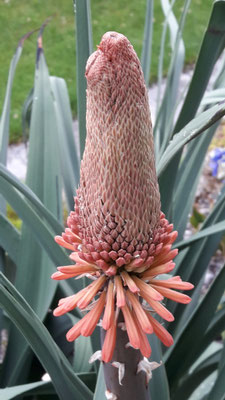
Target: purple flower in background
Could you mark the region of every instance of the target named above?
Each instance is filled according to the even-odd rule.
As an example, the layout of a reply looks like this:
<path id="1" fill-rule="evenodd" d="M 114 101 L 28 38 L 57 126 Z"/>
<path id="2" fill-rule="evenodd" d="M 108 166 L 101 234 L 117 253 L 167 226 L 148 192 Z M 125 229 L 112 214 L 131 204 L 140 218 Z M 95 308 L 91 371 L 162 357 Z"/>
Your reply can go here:
<path id="1" fill-rule="evenodd" d="M 225 149 L 223 148 L 214 148 L 210 153 L 210 164 L 209 164 L 212 170 L 212 175 L 220 179 L 224 178 L 225 174 Z"/>

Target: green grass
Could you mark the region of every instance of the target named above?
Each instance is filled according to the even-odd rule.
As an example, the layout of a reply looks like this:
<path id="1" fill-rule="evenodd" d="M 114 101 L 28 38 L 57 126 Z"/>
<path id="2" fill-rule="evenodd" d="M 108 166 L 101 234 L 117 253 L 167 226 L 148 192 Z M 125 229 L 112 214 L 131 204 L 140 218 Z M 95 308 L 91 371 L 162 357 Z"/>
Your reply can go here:
<path id="1" fill-rule="evenodd" d="M 67 82 L 74 118 L 76 114 L 76 91 L 75 48 L 75 34 L 73 8 L 73 0 L 29 0 L 13 0 L 2 0 L 0 4 L 0 19 L 1 33 L 0 52 L 1 56 L 0 73 L 0 108 L 1 110 L 5 91 L 10 61 L 14 53 L 19 38 L 27 32 L 39 27 L 48 16 L 54 17 L 46 28 L 44 34 L 44 49 L 50 73 L 64 78 Z M 105 31 L 115 30 L 126 35 L 132 43 L 139 56 L 141 52 L 145 14 L 145 0 L 113 0 L 93 0 L 91 4 L 92 8 L 92 16 L 94 47 L 98 44 Z M 11 142 L 21 140 L 21 109 L 29 91 L 33 85 L 36 44 L 36 33 L 25 42 L 23 54 L 18 66 L 13 88 L 10 135 Z M 186 46 L 186 63 L 193 63 L 196 58 L 204 31 L 208 21 L 213 0 L 193 0 L 187 19 L 184 35 Z M 156 79 L 163 17 L 160 5 L 160 0 L 155 0 L 154 21 L 153 53 L 151 82 Z M 177 0 L 175 10 L 177 17 L 185 0 Z M 169 62 L 170 50 L 167 45 L 165 61 L 165 71 Z"/>

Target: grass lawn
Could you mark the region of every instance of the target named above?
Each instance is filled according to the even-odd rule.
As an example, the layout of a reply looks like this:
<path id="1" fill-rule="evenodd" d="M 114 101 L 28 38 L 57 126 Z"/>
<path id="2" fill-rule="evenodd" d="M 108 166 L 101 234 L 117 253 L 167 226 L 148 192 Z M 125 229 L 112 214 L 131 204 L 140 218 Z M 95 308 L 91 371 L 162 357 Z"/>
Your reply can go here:
<path id="1" fill-rule="evenodd" d="M 76 114 L 76 90 L 75 35 L 73 4 L 73 0 L 1 0 L 0 5 L 0 21 L 1 31 L 0 54 L 0 104 L 1 110 L 6 87 L 9 65 L 18 41 L 25 33 L 39 27 L 48 16 L 54 17 L 46 28 L 44 34 L 44 48 L 48 66 L 51 74 L 63 77 L 67 82 L 74 118 Z M 104 32 L 111 30 L 115 30 L 126 35 L 132 43 L 139 56 L 141 52 L 145 14 L 145 0 L 91 0 L 92 12 L 93 34 L 94 48 L 98 44 Z M 18 66 L 13 88 L 10 133 L 10 140 L 15 142 L 21 140 L 21 109 L 29 91 L 33 85 L 36 45 L 36 33 L 26 41 L 21 59 Z M 197 56 L 203 34 L 209 18 L 213 0 L 193 0 L 187 18 L 184 35 L 186 46 L 186 63 L 193 63 Z M 160 0 L 155 0 L 154 15 L 154 30 L 152 68 L 151 81 L 155 81 L 157 74 L 157 65 L 159 53 L 163 16 L 160 5 Z M 179 17 L 184 0 L 177 0 L 175 6 L 175 14 Z M 165 69 L 169 62 L 170 50 L 168 45 L 165 60 Z"/>

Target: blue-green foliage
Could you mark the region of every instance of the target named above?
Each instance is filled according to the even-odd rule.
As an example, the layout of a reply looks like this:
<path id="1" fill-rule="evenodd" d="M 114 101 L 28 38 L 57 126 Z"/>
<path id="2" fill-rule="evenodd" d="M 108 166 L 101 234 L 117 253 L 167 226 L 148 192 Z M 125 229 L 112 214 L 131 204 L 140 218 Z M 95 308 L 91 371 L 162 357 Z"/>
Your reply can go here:
<path id="1" fill-rule="evenodd" d="M 82 281 L 53 283 L 49 278 L 57 265 L 70 263 L 67 253 L 54 242 L 54 236 L 63 230 L 63 208 L 72 209 L 74 193 L 79 181 L 79 155 L 73 134 L 73 124 L 65 81 L 56 77 L 50 77 L 40 39 L 43 34 L 42 26 L 39 36 L 34 84 L 34 89 L 31 93 L 24 108 L 23 123 L 31 103 L 31 114 L 29 118 L 29 157 L 26 184 L 22 183 L 6 169 L 7 151 L 10 121 L 10 103 L 13 78 L 26 36 L 21 40 L 11 64 L 0 126 L 0 247 L 0 304 L 5 312 L 0 315 L 0 332 L 7 332 L 7 342 L 3 345 L 4 361 L 0 370 L 0 398 L 9 400 L 21 395 L 29 395 L 31 399 L 38 399 L 43 393 L 46 398 L 103 400 L 105 387 L 101 367 L 97 378 L 96 369 L 89 366 L 88 359 L 96 345 L 87 337 L 76 345 L 66 342 L 65 333 L 81 316 L 78 310 L 71 317 L 65 316 L 54 319 L 49 311 L 62 296 L 67 296 L 80 289 Z M 185 307 L 168 302 L 167 306 L 175 314 L 175 322 L 166 328 L 174 335 L 174 347 L 164 349 L 156 338 L 150 338 L 154 360 L 159 362 L 162 358 L 165 364 L 153 373 L 150 388 L 151 400 L 180 400 L 193 399 L 224 400 L 224 347 L 222 342 L 215 342 L 225 329 L 225 309 L 222 297 L 225 285 L 224 267 L 203 297 L 201 289 L 208 264 L 219 244 L 225 229 L 225 186 L 210 213 L 204 220 L 198 233 L 189 239 L 183 241 L 183 235 L 191 212 L 202 167 L 209 144 L 222 117 L 225 113 L 225 102 L 216 104 L 216 98 L 224 98 L 224 64 L 209 96 L 204 94 L 216 62 L 224 49 L 225 41 L 225 0 L 219 0 L 214 3 L 209 23 L 204 36 L 192 79 L 186 95 L 180 99 L 178 95 L 179 82 L 184 63 L 185 45 L 182 34 L 190 1 L 185 0 L 180 22 L 173 13 L 173 1 L 161 0 L 165 21 L 163 27 L 159 63 L 159 91 L 161 85 L 166 34 L 169 30 L 171 49 L 171 60 L 164 97 L 159 101 L 154 132 L 156 157 L 163 211 L 179 231 L 178 245 L 180 252 L 177 258 L 175 273 L 195 284 L 191 303 Z M 86 61 L 92 50 L 92 34 L 90 4 L 89 0 L 74 0 L 76 15 L 76 23 L 78 94 L 78 115 L 79 119 L 81 154 L 85 143 L 85 109 L 86 99 L 84 73 Z M 147 0 L 142 59 L 145 78 L 148 83 L 151 63 L 154 8 L 153 0 Z M 22 220 L 22 232 L 14 228 L 6 215 L 6 202 L 10 204 Z M 203 381 L 208 378 L 212 380 L 205 391 L 195 392 Z M 53 381 L 45 384 L 40 380 L 46 370 Z M 66 201 L 61 200 L 63 187 Z"/>

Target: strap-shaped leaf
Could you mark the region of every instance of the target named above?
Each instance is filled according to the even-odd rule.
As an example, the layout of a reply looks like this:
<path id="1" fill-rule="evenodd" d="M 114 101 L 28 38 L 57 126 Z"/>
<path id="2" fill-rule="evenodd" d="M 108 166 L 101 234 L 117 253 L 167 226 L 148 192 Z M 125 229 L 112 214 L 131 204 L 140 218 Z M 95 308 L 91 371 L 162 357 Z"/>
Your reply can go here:
<path id="1" fill-rule="evenodd" d="M 170 40 L 172 52 L 171 60 L 168 74 L 166 87 L 162 102 L 158 113 L 154 130 L 156 139 L 156 143 L 160 143 L 160 148 L 156 153 L 162 154 L 169 141 L 172 136 L 174 114 L 176 107 L 180 78 L 182 71 L 184 62 L 185 50 L 182 34 L 186 17 L 190 4 L 190 0 L 185 0 L 180 22 L 178 23 L 175 16 L 172 11 L 173 2 L 171 3 L 167 0 L 161 0 L 162 8 L 166 18 L 164 27 L 168 24 L 170 32 Z M 163 48 L 164 50 L 165 42 Z"/>
<path id="2" fill-rule="evenodd" d="M 9 254 L 11 259 L 16 263 L 18 261 L 18 257 L 21 238 L 21 236 L 19 232 L 1 212 L 0 215 L 0 246 Z"/>
<path id="3" fill-rule="evenodd" d="M 96 386 L 93 400 L 105 400 L 105 394 L 106 388 L 105 383 L 103 370 L 103 366 L 101 365 L 99 369 Z"/>
<path id="4" fill-rule="evenodd" d="M 68 361 L 52 339 L 49 333 L 38 317 L 27 303 L 25 309 L 23 305 L 25 301 L 13 285 L 0 272 L 0 304 L 5 310 L 29 343 L 42 364 L 51 377 L 54 386 L 61 400 L 74 400 L 75 397 L 85 400 L 92 399 L 92 393 L 81 381 L 73 371 Z M 28 308 L 30 312 L 26 312 Z"/>
<path id="5" fill-rule="evenodd" d="M 154 1 L 152 0 L 147 0 L 146 3 L 146 13 L 145 22 L 144 35 L 142 51 L 141 60 L 142 69 L 143 71 L 146 84 L 148 87 L 150 76 L 151 57 L 152 51 L 152 45 L 153 23 L 153 7 Z"/>
<path id="6" fill-rule="evenodd" d="M 201 239 L 195 242 L 188 248 L 181 250 L 176 260 L 176 269 L 174 273 L 181 276 L 185 280 L 192 282 L 195 286 L 194 291 L 199 289 L 199 283 L 202 279 L 204 275 L 209 262 L 212 256 L 216 250 L 222 237 L 222 232 L 219 232 Z M 172 335 L 175 330 L 182 328 L 182 324 L 187 322 L 191 318 L 193 310 L 192 302 L 184 308 L 182 305 L 172 302 L 168 302 L 170 311 L 175 314 L 175 322 L 168 327 Z M 225 187 L 224 187 L 220 196 L 212 211 L 205 220 L 202 225 L 201 230 L 209 228 L 219 221 L 223 221 L 225 217 Z"/>
<path id="7" fill-rule="evenodd" d="M 79 128 L 80 138 L 80 150 L 81 158 L 83 153 L 85 144 L 86 134 L 86 84 L 85 73 L 86 63 L 88 58 L 93 50 L 92 38 L 91 15 L 90 0 L 74 0 L 74 4 L 76 27 L 76 60 L 77 82 L 78 115 Z"/>
<path id="8" fill-rule="evenodd" d="M 224 399 L 225 391 L 224 379 L 225 373 L 225 343 L 223 349 L 220 359 L 218 374 L 218 375 L 213 387 L 208 396 L 208 399 L 211 400 L 222 400 Z"/>
<path id="9" fill-rule="evenodd" d="M 63 226 L 55 217 L 50 210 L 48 210 L 37 196 L 28 186 L 23 183 L 5 167 L 0 164 L 0 178 L 1 182 L 7 181 L 9 185 L 5 186 L 7 187 L 11 186 L 15 188 L 29 200 L 31 204 L 36 210 L 39 215 L 46 220 L 50 227 L 51 227 L 55 234 L 60 234 L 63 230 Z M 3 190 L 1 185 L 1 192 L 3 196 L 7 196 L 6 195 Z M 16 201 L 11 204 L 15 210 Z M 13 201 L 13 196 L 12 199 Z"/>
<path id="10" fill-rule="evenodd" d="M 205 379 L 217 369 L 220 357 L 221 357 L 221 350 L 217 350 L 216 352 L 212 354 L 198 366 L 195 370 L 185 377 L 184 381 L 182 383 L 176 391 L 172 397 L 172 400 L 180 400 L 181 398 L 184 400 L 188 400 L 191 395 Z"/>
<path id="11" fill-rule="evenodd" d="M 221 221 L 209 227 L 203 229 L 195 234 L 189 238 L 185 240 L 179 242 L 175 244 L 175 247 L 179 249 L 182 249 L 188 246 L 192 243 L 205 237 L 216 234 L 217 233 L 225 231 L 225 221 Z"/>
<path id="12" fill-rule="evenodd" d="M 173 209 L 173 221 L 175 229 L 178 231 L 178 238 L 182 239 L 185 231 L 191 210 L 194 201 L 198 183 L 201 174 L 206 153 L 209 145 L 216 130 L 219 125 L 220 120 L 208 129 L 209 130 L 191 142 L 187 146 L 187 151 L 182 161 L 179 166 L 174 194 Z M 193 175 L 193 168 L 197 172 Z M 184 203 L 183 199 L 187 199 Z"/>
<path id="13" fill-rule="evenodd" d="M 15 188 L 10 185 L 7 181 L 0 180 L 1 187 L 1 191 L 5 198 L 20 217 L 30 228 L 35 236 L 37 240 L 43 247 L 51 258 L 55 265 L 56 266 L 60 264 L 65 265 L 72 263 L 70 259 L 66 254 L 62 247 L 59 246 L 54 240 L 55 232 L 51 230 L 44 220 L 37 213 L 31 206 L 28 201 L 21 196 Z M 78 289 L 80 286 L 77 280 L 74 281 Z"/>
<path id="14" fill-rule="evenodd" d="M 208 128 L 212 125 L 224 115 L 225 115 L 225 102 L 222 102 L 222 104 L 217 105 L 202 113 L 195 118 L 184 127 L 180 132 L 175 135 L 169 144 L 167 148 L 163 154 L 157 165 L 157 174 L 159 178 L 174 157 L 183 147 L 186 144 L 202 133 Z"/>
<path id="15" fill-rule="evenodd" d="M 35 77 L 33 102 L 32 107 L 29 142 L 28 165 L 27 170 L 26 183 L 38 196 L 48 209 L 50 209 L 57 219 L 62 220 L 62 207 L 58 142 L 56 139 L 57 130 L 56 119 L 54 111 L 54 100 L 52 95 L 48 70 L 43 53 L 41 37 L 42 27 L 38 42 L 36 70 Z M 32 231 L 28 225 L 23 222 L 22 227 L 20 249 L 17 264 L 17 270 L 15 284 L 18 289 L 42 320 L 45 316 L 54 296 L 57 284 L 49 279 L 55 267 L 51 259 L 33 235 Z M 26 375 L 29 371 L 29 364 L 30 356 L 27 352 L 27 360 L 23 366 L 18 364 L 20 357 L 27 345 L 22 336 L 18 334 L 18 330 L 12 326 L 10 339 L 5 360 L 5 366 L 3 376 L 3 382 L 7 385 L 15 385 L 18 379 L 24 380 Z"/>
<path id="16" fill-rule="evenodd" d="M 149 383 L 149 389 L 150 397 L 151 399 L 164 400 L 170 400 L 170 395 L 168 382 L 167 377 L 166 369 L 164 363 L 161 366 L 154 371 L 152 379 Z M 161 343 L 154 333 L 153 335 L 149 335 L 148 338 L 150 345 L 152 349 L 151 360 L 153 360 L 159 363 L 162 361 L 162 348 Z M 160 386 L 160 391 L 159 389 Z"/>
<path id="17" fill-rule="evenodd" d="M 66 83 L 64 79 L 55 77 L 50 77 L 50 82 L 55 101 L 54 100 L 55 113 L 57 120 L 58 143 L 60 143 L 59 149 L 61 170 L 62 170 L 63 182 L 69 211 L 74 208 L 74 199 L 75 191 L 79 183 L 80 165 L 80 160 L 78 154 L 78 148 L 79 146 L 78 139 L 75 145 L 73 123 Z"/>
<path id="18" fill-rule="evenodd" d="M 38 381 L 40 382 L 35 382 L 22 385 L 19 385 L 2 389 L 0 389 L 0 394 L 1 400 L 10 400 L 15 398 L 20 395 L 37 395 L 41 394 L 50 395 L 55 393 L 55 391 L 53 387 L 51 382 Z"/>
<path id="19" fill-rule="evenodd" d="M 181 131 L 197 113 L 198 108 L 207 86 L 211 74 L 216 61 L 224 48 L 225 40 L 224 22 L 225 16 L 225 0 L 214 1 L 214 3 L 208 27 L 204 36 L 202 44 L 189 90 L 186 97 L 180 114 L 178 120 L 174 129 L 174 133 Z M 178 167 L 182 153 L 180 149 L 167 165 L 167 167 L 160 175 L 160 183 L 162 208 L 166 215 L 172 217 L 172 201 L 174 186 L 175 185 Z"/>
<path id="20" fill-rule="evenodd" d="M 190 366 L 196 357 L 196 353 L 198 349 L 198 339 L 201 339 L 205 332 L 223 294 L 225 282 L 225 266 L 217 276 L 207 293 L 196 309 L 191 318 L 180 330 L 175 340 L 173 348 L 168 350 L 166 357 L 167 359 L 166 366 L 169 379 L 172 385 L 176 384 L 184 373 Z M 175 367 L 179 364 L 179 368 Z"/>
<path id="21" fill-rule="evenodd" d="M 216 61 L 223 50 L 225 45 L 225 33 L 224 29 L 225 9 L 225 0 L 219 0 L 214 2 L 211 16 L 201 47 L 196 65 L 190 86 L 177 122 L 174 132 L 180 131 L 195 115 L 207 86 L 211 74 Z"/>
<path id="22" fill-rule="evenodd" d="M 17 65 L 21 56 L 24 42 L 34 31 L 28 33 L 21 38 L 19 42 L 15 53 L 11 61 L 10 66 L 7 85 L 6 92 L 4 100 L 3 109 L 1 116 L 0 123 L 0 162 L 6 165 L 7 150 L 9 138 L 9 124 L 10 118 L 11 98 L 12 86 Z"/>

